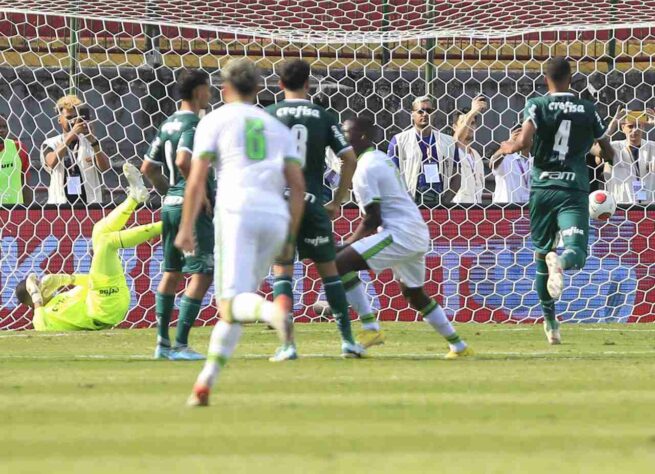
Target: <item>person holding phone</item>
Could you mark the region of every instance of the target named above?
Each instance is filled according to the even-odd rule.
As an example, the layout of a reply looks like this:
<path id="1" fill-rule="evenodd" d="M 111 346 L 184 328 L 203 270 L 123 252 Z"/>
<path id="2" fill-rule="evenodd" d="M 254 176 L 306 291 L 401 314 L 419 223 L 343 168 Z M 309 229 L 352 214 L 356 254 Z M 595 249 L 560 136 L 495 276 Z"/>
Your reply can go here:
<path id="1" fill-rule="evenodd" d="M 98 141 L 93 132 L 91 111 L 88 106 L 84 105 L 79 98 L 73 95 L 68 95 L 59 99 L 56 104 L 56 109 L 59 115 L 58 122 L 63 132 L 56 136 L 46 139 L 41 148 L 41 163 L 50 175 L 50 183 L 48 189 L 48 204 L 86 204 L 101 203 L 104 185 L 101 174 L 111 167 L 109 159 L 101 149 Z"/>

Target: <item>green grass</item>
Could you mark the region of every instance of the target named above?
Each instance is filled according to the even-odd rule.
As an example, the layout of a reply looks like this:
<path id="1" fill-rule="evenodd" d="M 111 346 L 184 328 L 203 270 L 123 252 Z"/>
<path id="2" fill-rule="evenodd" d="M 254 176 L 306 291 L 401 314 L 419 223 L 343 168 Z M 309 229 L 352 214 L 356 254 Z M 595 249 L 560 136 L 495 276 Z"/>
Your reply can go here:
<path id="1" fill-rule="evenodd" d="M 459 325 L 460 332 L 480 354 L 475 360 L 440 361 L 445 349 L 441 339 L 422 323 L 386 324 L 387 345 L 372 349 L 368 360 L 340 360 L 335 326 L 323 324 L 297 326 L 301 353 L 309 356 L 293 363 L 274 365 L 265 359 L 275 348 L 275 335 L 259 326 L 247 330 L 234 358 L 223 374 L 208 409 L 187 409 L 183 403 L 202 364 L 149 361 L 155 334 L 150 330 L 116 330 L 96 333 L 38 334 L 31 332 L 0 334 L 0 471 L 8 473 L 129 473 L 134 472 L 379 473 L 442 472 L 451 474 L 484 473 L 651 473 L 655 465 L 655 331 L 652 325 L 564 325 L 564 346 L 548 347 L 539 326 L 499 326 Z M 205 349 L 210 330 L 197 328 L 191 337 L 197 349 Z"/>

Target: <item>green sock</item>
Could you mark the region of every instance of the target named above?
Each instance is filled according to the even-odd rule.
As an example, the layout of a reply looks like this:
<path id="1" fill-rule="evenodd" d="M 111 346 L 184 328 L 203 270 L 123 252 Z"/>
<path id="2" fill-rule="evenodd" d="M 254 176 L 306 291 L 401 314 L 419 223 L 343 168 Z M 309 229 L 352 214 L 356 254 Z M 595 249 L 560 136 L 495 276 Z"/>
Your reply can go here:
<path id="1" fill-rule="evenodd" d="M 189 333 L 201 309 L 202 300 L 190 298 L 185 295 L 181 298 L 179 309 L 179 316 L 177 325 L 176 340 L 176 346 L 186 346 L 188 343 L 188 339 Z"/>
<path id="2" fill-rule="evenodd" d="M 323 284 L 327 300 L 331 308 L 343 341 L 354 344 L 354 340 L 352 335 L 349 311 L 349 307 L 344 287 L 339 276 L 327 277 L 323 279 Z"/>
<path id="3" fill-rule="evenodd" d="M 286 295 L 290 297 L 293 302 L 292 277 L 284 275 L 282 276 L 276 276 L 273 287 L 273 296 L 276 297 L 280 295 Z"/>
<path id="4" fill-rule="evenodd" d="M 169 324 L 171 319 L 171 315 L 174 307 L 175 295 L 163 294 L 157 291 L 156 296 L 156 310 L 157 326 L 158 344 L 170 346 L 169 329 Z"/>
<path id="5" fill-rule="evenodd" d="M 557 328 L 559 325 L 555 313 L 555 306 L 554 301 L 550 295 L 547 288 L 548 274 L 548 268 L 545 260 L 537 259 L 536 262 L 536 272 L 535 285 L 541 305 L 544 317 L 550 329 Z"/>

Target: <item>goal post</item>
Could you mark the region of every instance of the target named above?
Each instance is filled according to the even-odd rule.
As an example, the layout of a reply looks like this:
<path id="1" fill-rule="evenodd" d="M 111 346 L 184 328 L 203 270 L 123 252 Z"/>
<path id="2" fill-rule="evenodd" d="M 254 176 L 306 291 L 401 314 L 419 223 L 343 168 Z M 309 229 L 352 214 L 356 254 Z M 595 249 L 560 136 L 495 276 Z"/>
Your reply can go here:
<path id="1" fill-rule="evenodd" d="M 343 120 L 363 113 L 373 118 L 379 131 L 377 146 L 385 152 L 394 135 L 411 128 L 412 100 L 427 95 L 434 101 L 433 126 L 451 136 L 458 112 L 467 111 L 476 97 L 485 96 L 489 107 L 481 114 L 471 144 L 482 164 L 482 187 L 473 202 L 458 204 L 417 191 L 417 198 L 433 239 L 427 258 L 427 288 L 456 320 L 482 322 L 537 322 L 542 317 L 533 285 L 534 266 L 525 205 L 491 203 L 496 180 L 488 161 L 519 120 L 527 98 L 545 93 L 542 65 L 551 55 L 567 56 L 574 66 L 573 90 L 597 103 L 600 114 L 609 123 L 619 107 L 641 114 L 644 142 L 655 140 L 654 119 L 647 110 L 654 108 L 655 0 L 526 1 L 358 0 L 347 2 L 302 0 L 158 1 L 0 1 L 0 113 L 8 118 L 10 136 L 25 145 L 31 158 L 28 185 L 36 199 L 28 206 L 0 206 L 0 329 L 30 328 L 29 315 L 12 296 L 15 285 L 30 272 L 88 271 L 91 256 L 90 239 L 92 224 L 122 199 L 120 169 L 125 159 L 138 165 L 159 124 L 176 109 L 177 97 L 173 87 L 180 68 L 204 68 L 216 86 L 221 67 L 231 58 L 247 56 L 256 61 L 265 75 L 258 103 L 265 106 L 281 98 L 275 69 L 284 59 L 302 57 L 312 65 L 311 96 Z M 570 274 L 558 313 L 571 322 L 646 322 L 655 320 L 655 227 L 652 223 L 655 216 L 655 151 L 652 164 L 643 168 L 645 193 L 637 204 L 622 204 L 610 223 L 593 222 L 588 263 L 584 270 Z M 103 204 L 65 208 L 46 205 L 49 176 L 39 157 L 43 140 L 59 133 L 54 103 L 72 89 L 93 110 L 95 132 L 113 167 L 102 174 Z M 154 326 L 154 291 L 161 277 L 161 245 L 157 243 L 123 253 L 128 279 L 133 289 L 132 309 L 123 327 Z M 362 276 L 382 320 L 417 320 L 417 314 L 408 308 L 389 272 L 376 277 Z M 297 263 L 295 270 L 295 314 L 297 321 L 322 321 L 312 306 L 324 297 L 315 267 Z M 357 209 L 348 205 L 333 225 L 337 240 L 347 237 L 360 218 Z M 158 199 L 154 195 L 149 206 L 136 213 L 139 224 L 158 219 Z M 208 325 L 218 320 L 208 295 L 200 320 Z M 603 186 L 611 174 L 591 162 L 595 186 Z M 220 95 L 215 87 L 211 107 L 220 107 Z M 326 197 L 336 174 L 326 173 Z M 263 283 L 262 292 L 270 292 L 271 280 Z M 620 129 L 611 139 L 624 139 Z"/>

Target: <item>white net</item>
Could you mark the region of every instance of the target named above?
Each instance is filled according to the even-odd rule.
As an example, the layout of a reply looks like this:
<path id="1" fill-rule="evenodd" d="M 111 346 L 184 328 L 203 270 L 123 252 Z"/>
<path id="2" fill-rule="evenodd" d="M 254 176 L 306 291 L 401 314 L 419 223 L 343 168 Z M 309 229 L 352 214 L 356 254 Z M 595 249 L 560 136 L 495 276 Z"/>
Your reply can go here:
<path id="1" fill-rule="evenodd" d="M 431 118 L 435 129 L 452 137 L 458 112 L 467 113 L 475 97 L 484 96 L 488 107 L 479 114 L 466 159 L 438 191 L 415 183 L 417 198 L 434 240 L 427 258 L 427 292 L 442 301 L 448 313 L 459 321 L 496 322 L 535 322 L 542 316 L 533 287 L 534 267 L 525 205 L 491 202 L 499 180 L 489 167 L 489 159 L 516 124 L 527 98 L 546 92 L 540 67 L 552 55 L 565 55 L 575 64 L 574 89 L 595 101 L 608 123 L 620 107 L 634 111 L 644 137 L 636 170 L 605 169 L 590 157 L 590 173 L 595 187 L 609 187 L 617 182 L 631 188 L 634 174 L 640 174 L 641 192 L 629 195 L 609 224 L 594 223 L 586 269 L 570 275 L 558 312 L 567 320 L 582 322 L 613 321 L 654 321 L 655 211 L 649 210 L 655 191 L 655 152 L 648 110 L 655 106 L 653 69 L 655 1 L 469 1 L 455 2 L 373 1 L 335 2 L 292 1 L 164 2 L 109 2 L 0 1 L 0 113 L 8 118 L 9 136 L 21 143 L 29 159 L 26 187 L 30 205 L 0 208 L 0 307 L 0 328 L 30 328 L 30 314 L 13 299 L 14 286 L 30 272 L 88 272 L 91 259 L 90 239 L 93 223 L 123 199 L 119 175 L 124 159 L 138 165 L 159 124 L 176 109 L 175 77 L 181 68 L 204 68 L 214 76 L 227 59 L 246 55 L 256 60 L 266 76 L 259 102 L 262 106 L 281 99 L 274 68 L 286 58 L 301 57 L 312 63 L 312 97 L 343 119 L 362 113 L 373 117 L 380 131 L 379 147 L 386 151 L 395 135 L 411 128 L 412 103 L 417 96 L 429 95 L 435 110 Z M 99 204 L 47 205 L 52 175 L 40 157 L 44 141 L 61 133 L 54 102 L 71 90 L 93 111 L 95 136 L 112 163 L 109 170 L 99 171 L 101 196 Z M 132 307 L 124 327 L 154 325 L 154 290 L 161 278 L 162 245 L 155 243 L 122 252 L 127 278 L 133 289 Z M 416 320 L 417 314 L 408 308 L 389 272 L 364 280 L 382 320 Z M 320 320 L 312 305 L 324 298 L 315 268 L 298 263 L 295 271 L 296 319 Z M 347 207 L 334 226 L 338 241 L 353 230 L 360 213 Z M 157 221 L 159 201 L 154 195 L 149 206 L 136 214 L 136 223 Z M 208 294 L 200 321 L 214 323 L 217 317 Z M 326 196 L 333 174 L 326 173 Z M 221 105 L 216 91 L 212 107 Z M 263 291 L 270 292 L 270 282 L 264 282 Z M 624 139 L 620 129 L 612 139 Z M 518 184 L 510 189 L 514 197 Z"/>

